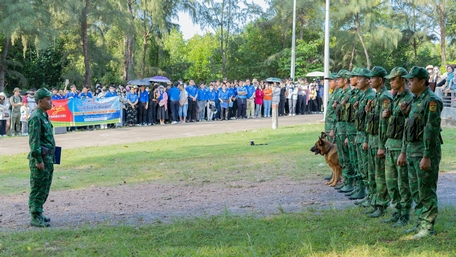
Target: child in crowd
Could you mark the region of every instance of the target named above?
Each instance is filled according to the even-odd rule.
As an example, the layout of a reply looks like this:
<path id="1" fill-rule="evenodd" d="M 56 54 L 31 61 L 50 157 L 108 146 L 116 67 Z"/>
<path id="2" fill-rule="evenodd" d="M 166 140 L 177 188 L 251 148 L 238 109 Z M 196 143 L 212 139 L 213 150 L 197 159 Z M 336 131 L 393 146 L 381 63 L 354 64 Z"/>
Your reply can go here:
<path id="1" fill-rule="evenodd" d="M 28 121 L 30 114 L 30 109 L 28 105 L 28 102 L 27 97 L 23 97 L 22 101 L 22 105 L 20 109 L 21 117 L 20 119 L 22 127 L 21 131 L 23 136 L 27 136 L 28 134 Z"/>

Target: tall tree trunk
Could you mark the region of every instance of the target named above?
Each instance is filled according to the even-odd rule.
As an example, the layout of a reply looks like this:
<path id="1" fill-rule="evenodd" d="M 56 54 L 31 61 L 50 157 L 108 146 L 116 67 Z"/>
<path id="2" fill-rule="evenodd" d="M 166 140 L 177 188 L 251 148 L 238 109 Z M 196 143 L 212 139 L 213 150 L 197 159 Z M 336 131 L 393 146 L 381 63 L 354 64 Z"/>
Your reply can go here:
<path id="1" fill-rule="evenodd" d="M 90 74 L 90 66 L 88 52 L 88 9 L 90 4 L 90 0 L 85 0 L 85 6 L 84 6 L 82 18 L 83 18 L 81 26 L 81 38 L 83 50 L 84 62 L 85 72 L 85 76 L 84 85 L 86 86 L 90 86 L 91 75 Z"/>
<path id="2" fill-rule="evenodd" d="M 130 75 L 132 69 L 133 57 L 133 45 L 134 37 L 132 29 L 133 31 L 132 25 L 133 27 L 133 19 L 134 19 L 132 7 L 132 0 L 127 0 L 127 10 L 130 18 L 129 23 L 130 25 L 124 39 L 125 52 L 124 53 L 124 65 L 123 78 L 126 83 L 130 79 L 129 75 Z"/>
<path id="3" fill-rule="evenodd" d="M 436 7 L 438 11 L 439 15 L 439 21 L 441 40 L 440 38 L 441 58 L 441 66 L 446 65 L 446 38 L 445 21 L 444 2 L 445 1 L 440 1 L 440 4 L 437 6 Z"/>
<path id="4" fill-rule="evenodd" d="M 369 55 L 365 44 L 363 38 L 361 34 L 360 27 L 359 16 L 357 13 L 355 16 L 355 21 L 356 31 L 363 48 L 365 54 L 367 66 L 367 67 L 369 70 L 371 65 Z"/>
<path id="5" fill-rule="evenodd" d="M 147 44 L 147 40 L 149 36 L 149 31 L 146 20 L 146 11 L 144 11 L 144 34 L 143 41 L 142 58 L 142 65 L 141 74 L 141 78 L 143 78 L 145 73 L 146 59 Z"/>
<path id="6" fill-rule="evenodd" d="M 9 47 L 9 43 L 10 39 L 7 35 L 3 43 L 2 52 L 0 63 L 0 92 L 3 92 L 5 88 L 5 80 L 6 64 L 6 60 L 8 52 Z"/>
<path id="7" fill-rule="evenodd" d="M 349 65 L 349 70 L 352 70 L 355 53 L 356 47 L 356 40 L 353 45 L 351 56 L 350 62 Z"/>
<path id="8" fill-rule="evenodd" d="M 223 1 L 222 4 L 222 10 L 220 23 L 221 31 L 221 40 L 220 45 L 221 43 L 222 59 L 222 72 L 223 78 L 226 78 L 226 50 L 225 37 L 223 28 L 224 28 L 223 24 L 224 20 L 224 15 L 225 1 Z M 228 13 L 230 9 L 230 1 L 228 4 Z M 229 16 L 228 16 L 228 19 L 231 17 Z M 229 20 L 228 20 L 228 24 L 229 24 Z"/>
<path id="9" fill-rule="evenodd" d="M 145 73 L 146 59 L 147 43 L 148 36 L 149 35 L 145 34 L 143 40 L 142 58 L 142 63 L 141 78 L 143 78 Z"/>
<path id="10" fill-rule="evenodd" d="M 123 81 L 126 82 L 128 81 L 128 69 L 129 65 L 128 63 L 130 59 L 128 57 L 128 39 L 126 35 L 123 40 L 124 44 L 124 58 L 123 63 L 124 61 L 123 74 Z"/>
<path id="11" fill-rule="evenodd" d="M 418 63 L 417 58 L 417 43 L 416 36 L 413 40 L 414 56 L 414 65 L 417 66 L 417 61 Z"/>

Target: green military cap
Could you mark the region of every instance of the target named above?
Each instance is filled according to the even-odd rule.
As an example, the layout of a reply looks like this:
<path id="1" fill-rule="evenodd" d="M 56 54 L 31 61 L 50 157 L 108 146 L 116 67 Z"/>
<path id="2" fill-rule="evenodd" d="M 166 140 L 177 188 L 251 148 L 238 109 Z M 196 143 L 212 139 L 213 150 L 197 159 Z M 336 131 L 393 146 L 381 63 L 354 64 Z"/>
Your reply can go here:
<path id="1" fill-rule="evenodd" d="M 383 78 L 388 74 L 386 70 L 382 67 L 378 66 L 375 66 L 370 72 L 367 76 L 370 77 L 379 77 Z"/>
<path id="2" fill-rule="evenodd" d="M 342 70 L 340 70 L 338 74 L 337 73 L 336 78 L 344 78 L 349 79 L 350 77 L 351 76 L 349 71 L 344 69 Z"/>
<path id="3" fill-rule="evenodd" d="M 429 78 L 429 74 L 427 70 L 423 67 L 413 66 L 408 75 L 405 75 L 401 77 L 404 78 L 409 79 L 413 78 L 424 79 L 428 80 Z"/>
<path id="4" fill-rule="evenodd" d="M 397 77 L 402 77 L 408 74 L 407 70 L 406 70 L 402 67 L 396 67 L 392 70 L 391 71 L 389 75 L 384 78 L 389 79 L 391 79 Z"/>
<path id="5" fill-rule="evenodd" d="M 357 67 L 353 68 L 354 69 L 350 72 L 350 76 L 359 76 L 360 70 L 361 72 L 361 69 Z"/>
<path id="6" fill-rule="evenodd" d="M 369 75 L 370 71 L 366 68 L 363 68 L 362 70 L 361 68 L 358 74 L 359 77 L 365 77 L 369 78 L 370 77 Z"/>
<path id="7" fill-rule="evenodd" d="M 337 73 L 330 73 L 327 79 L 330 80 L 336 80 L 337 78 Z"/>
<path id="8" fill-rule="evenodd" d="M 37 90 L 35 94 L 35 101 L 37 101 L 46 97 L 51 97 L 52 95 L 50 91 L 45 88 L 41 88 Z"/>

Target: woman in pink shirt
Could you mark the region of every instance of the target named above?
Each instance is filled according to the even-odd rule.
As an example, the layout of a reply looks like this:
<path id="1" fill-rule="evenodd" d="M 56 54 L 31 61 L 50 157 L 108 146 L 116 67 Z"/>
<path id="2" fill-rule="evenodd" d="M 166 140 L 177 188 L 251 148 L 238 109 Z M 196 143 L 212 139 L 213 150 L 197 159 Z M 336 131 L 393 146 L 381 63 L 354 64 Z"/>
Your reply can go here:
<path id="1" fill-rule="evenodd" d="M 264 94 L 263 90 L 263 86 L 258 86 L 255 92 L 255 106 L 256 104 L 255 111 L 255 118 L 259 118 L 261 116 L 261 112 L 263 101 Z"/>

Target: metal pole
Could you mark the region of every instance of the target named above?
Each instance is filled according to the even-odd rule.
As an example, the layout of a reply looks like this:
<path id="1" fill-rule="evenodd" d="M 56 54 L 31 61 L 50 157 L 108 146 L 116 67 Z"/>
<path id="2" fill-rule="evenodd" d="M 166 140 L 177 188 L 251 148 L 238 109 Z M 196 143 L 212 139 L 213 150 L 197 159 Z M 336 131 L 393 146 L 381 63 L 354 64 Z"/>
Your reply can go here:
<path id="1" fill-rule="evenodd" d="M 330 0 L 326 0 L 326 8 L 325 12 L 326 12 L 325 33 L 325 40 L 324 61 L 324 78 L 325 76 L 324 85 L 324 117 L 326 118 L 328 100 L 329 98 L 329 80 L 326 78 L 329 78 L 330 53 L 329 45 L 330 43 Z"/>
<path id="2" fill-rule="evenodd" d="M 293 18 L 293 22 L 292 41 L 292 47 L 291 66 L 291 71 L 290 76 L 293 80 L 294 83 L 295 79 L 295 58 L 296 52 L 295 54 L 296 42 L 296 0 L 294 0 Z"/>

